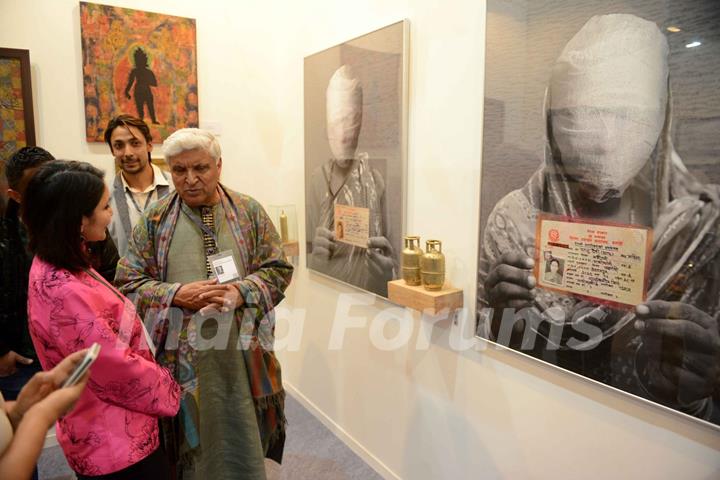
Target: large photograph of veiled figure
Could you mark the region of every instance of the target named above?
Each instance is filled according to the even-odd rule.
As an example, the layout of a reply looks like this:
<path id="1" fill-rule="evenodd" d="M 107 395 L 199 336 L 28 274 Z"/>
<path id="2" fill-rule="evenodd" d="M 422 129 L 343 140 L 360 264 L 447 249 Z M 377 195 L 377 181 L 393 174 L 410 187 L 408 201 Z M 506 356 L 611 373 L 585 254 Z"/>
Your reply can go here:
<path id="1" fill-rule="evenodd" d="M 624 1 L 558 0 L 535 2 L 488 1 L 486 85 L 477 294 L 477 335 L 589 378 L 716 425 L 720 424 L 720 135 L 720 42 L 720 3 L 710 0 L 685 2 L 628 0 Z M 652 229 L 652 243 L 645 301 L 624 308 L 538 286 L 537 272 L 567 273 L 566 266 L 541 263 L 537 268 L 536 229 L 541 214 Z"/>
<path id="2" fill-rule="evenodd" d="M 387 296 L 387 282 L 398 277 L 404 217 L 405 182 L 406 92 L 407 57 L 405 53 L 407 30 L 406 21 L 391 25 L 304 58 L 306 224 L 307 268 L 343 282 L 382 296 Z M 353 238 L 363 238 L 362 242 L 352 244 L 338 237 L 338 232 L 348 233 L 346 223 L 341 219 L 335 219 L 335 208 L 340 205 L 362 209 L 369 222 L 354 226 Z"/>

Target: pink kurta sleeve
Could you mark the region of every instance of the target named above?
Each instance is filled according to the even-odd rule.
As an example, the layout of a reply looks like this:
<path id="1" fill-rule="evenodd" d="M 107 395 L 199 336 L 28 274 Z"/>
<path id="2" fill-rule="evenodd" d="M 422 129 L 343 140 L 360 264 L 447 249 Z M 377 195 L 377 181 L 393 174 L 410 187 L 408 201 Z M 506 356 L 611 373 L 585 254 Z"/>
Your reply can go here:
<path id="1" fill-rule="evenodd" d="M 96 341 L 102 348 L 98 358 L 91 368 L 89 389 L 101 400 L 127 409 L 153 416 L 172 416 L 178 412 L 180 388 L 168 370 L 156 364 L 149 351 L 139 318 L 130 302 L 103 285 L 96 285 L 92 288 L 77 289 L 75 284 L 62 287 L 61 302 L 56 304 L 50 319 L 50 331 L 63 355 L 91 346 Z"/>

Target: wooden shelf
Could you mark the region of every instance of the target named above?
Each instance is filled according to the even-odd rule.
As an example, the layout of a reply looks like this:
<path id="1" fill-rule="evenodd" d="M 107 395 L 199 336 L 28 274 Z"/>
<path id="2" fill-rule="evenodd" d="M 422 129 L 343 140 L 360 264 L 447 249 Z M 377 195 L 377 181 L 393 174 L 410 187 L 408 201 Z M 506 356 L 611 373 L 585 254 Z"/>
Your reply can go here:
<path id="1" fill-rule="evenodd" d="M 445 309 L 452 311 L 463 307 L 463 293 L 461 289 L 453 288 L 446 285 L 442 290 L 434 291 L 427 290 L 421 286 L 408 286 L 404 280 L 395 280 L 388 282 L 388 297 L 390 301 L 421 312 L 428 312 L 432 316 Z"/>
<path id="2" fill-rule="evenodd" d="M 298 240 L 293 242 L 289 242 L 283 243 L 283 247 L 285 255 L 289 257 L 295 257 L 299 256 L 299 244 Z"/>

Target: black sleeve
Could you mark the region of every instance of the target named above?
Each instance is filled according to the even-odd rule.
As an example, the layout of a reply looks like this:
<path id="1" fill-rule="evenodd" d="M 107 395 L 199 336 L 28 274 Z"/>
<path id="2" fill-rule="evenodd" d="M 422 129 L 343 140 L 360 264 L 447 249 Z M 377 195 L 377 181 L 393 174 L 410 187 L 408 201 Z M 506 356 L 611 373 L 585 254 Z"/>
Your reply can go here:
<path id="1" fill-rule="evenodd" d="M 12 262 L 9 235 L 9 229 L 6 221 L 4 217 L 0 214 L 0 356 L 3 356 L 12 349 L 11 333 L 15 329 L 12 320 L 12 299 L 10 282 L 14 273 L 11 268 Z"/>
<path id="2" fill-rule="evenodd" d="M 7 285 L 5 285 L 7 275 L 6 274 L 6 263 L 4 260 L 7 253 L 4 247 L 6 243 L 3 241 L 4 233 L 4 227 L 2 224 L 3 220 L 0 215 L 0 356 L 4 356 L 11 348 L 5 338 L 9 330 L 8 319 L 8 315 L 5 313 L 8 309 L 8 303 L 7 299 L 8 295 L 8 290 Z"/>
<path id="3" fill-rule="evenodd" d="M 106 236 L 105 240 L 93 243 L 90 248 L 91 259 L 93 266 L 103 278 L 112 283 L 114 279 L 117 265 L 120 258 L 117 248 L 109 233 L 106 230 Z"/>

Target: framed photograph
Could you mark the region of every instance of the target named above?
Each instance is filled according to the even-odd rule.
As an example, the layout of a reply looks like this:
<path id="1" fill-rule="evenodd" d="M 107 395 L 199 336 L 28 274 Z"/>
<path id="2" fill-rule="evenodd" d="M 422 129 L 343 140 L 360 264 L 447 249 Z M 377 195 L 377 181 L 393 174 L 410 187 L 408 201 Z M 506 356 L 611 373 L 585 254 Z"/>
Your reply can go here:
<path id="1" fill-rule="evenodd" d="M 156 142 L 160 142 L 178 128 L 199 126 L 196 33 L 196 23 L 193 19 L 84 2 L 80 2 L 81 34 L 86 131 L 87 142 L 103 142 L 104 128 L 112 117 L 122 113 L 134 115 L 146 121 Z"/>
<path id="2" fill-rule="evenodd" d="M 488 0 L 486 67 L 477 295 L 477 335 L 491 341 L 582 376 L 712 424 L 720 424 L 720 186 L 720 48 L 716 28 L 720 21 L 720 3 L 710 0 L 681 3 L 666 0 L 633 2 L 554 0 L 531 2 Z"/>
<path id="3" fill-rule="evenodd" d="M 32 96 L 31 75 L 29 56 L 29 51 L 20 49 L 0 48 L 0 160 L 4 161 L 8 159 L 20 148 L 35 145 L 35 131 Z"/>
<path id="4" fill-rule="evenodd" d="M 308 268 L 353 286 L 386 297 L 388 281 L 399 277 L 401 244 L 405 221 L 408 30 L 408 21 L 401 21 L 306 57 L 304 61 L 306 226 L 306 247 Z M 335 218 L 338 211 L 342 212 L 343 218 Z"/>

